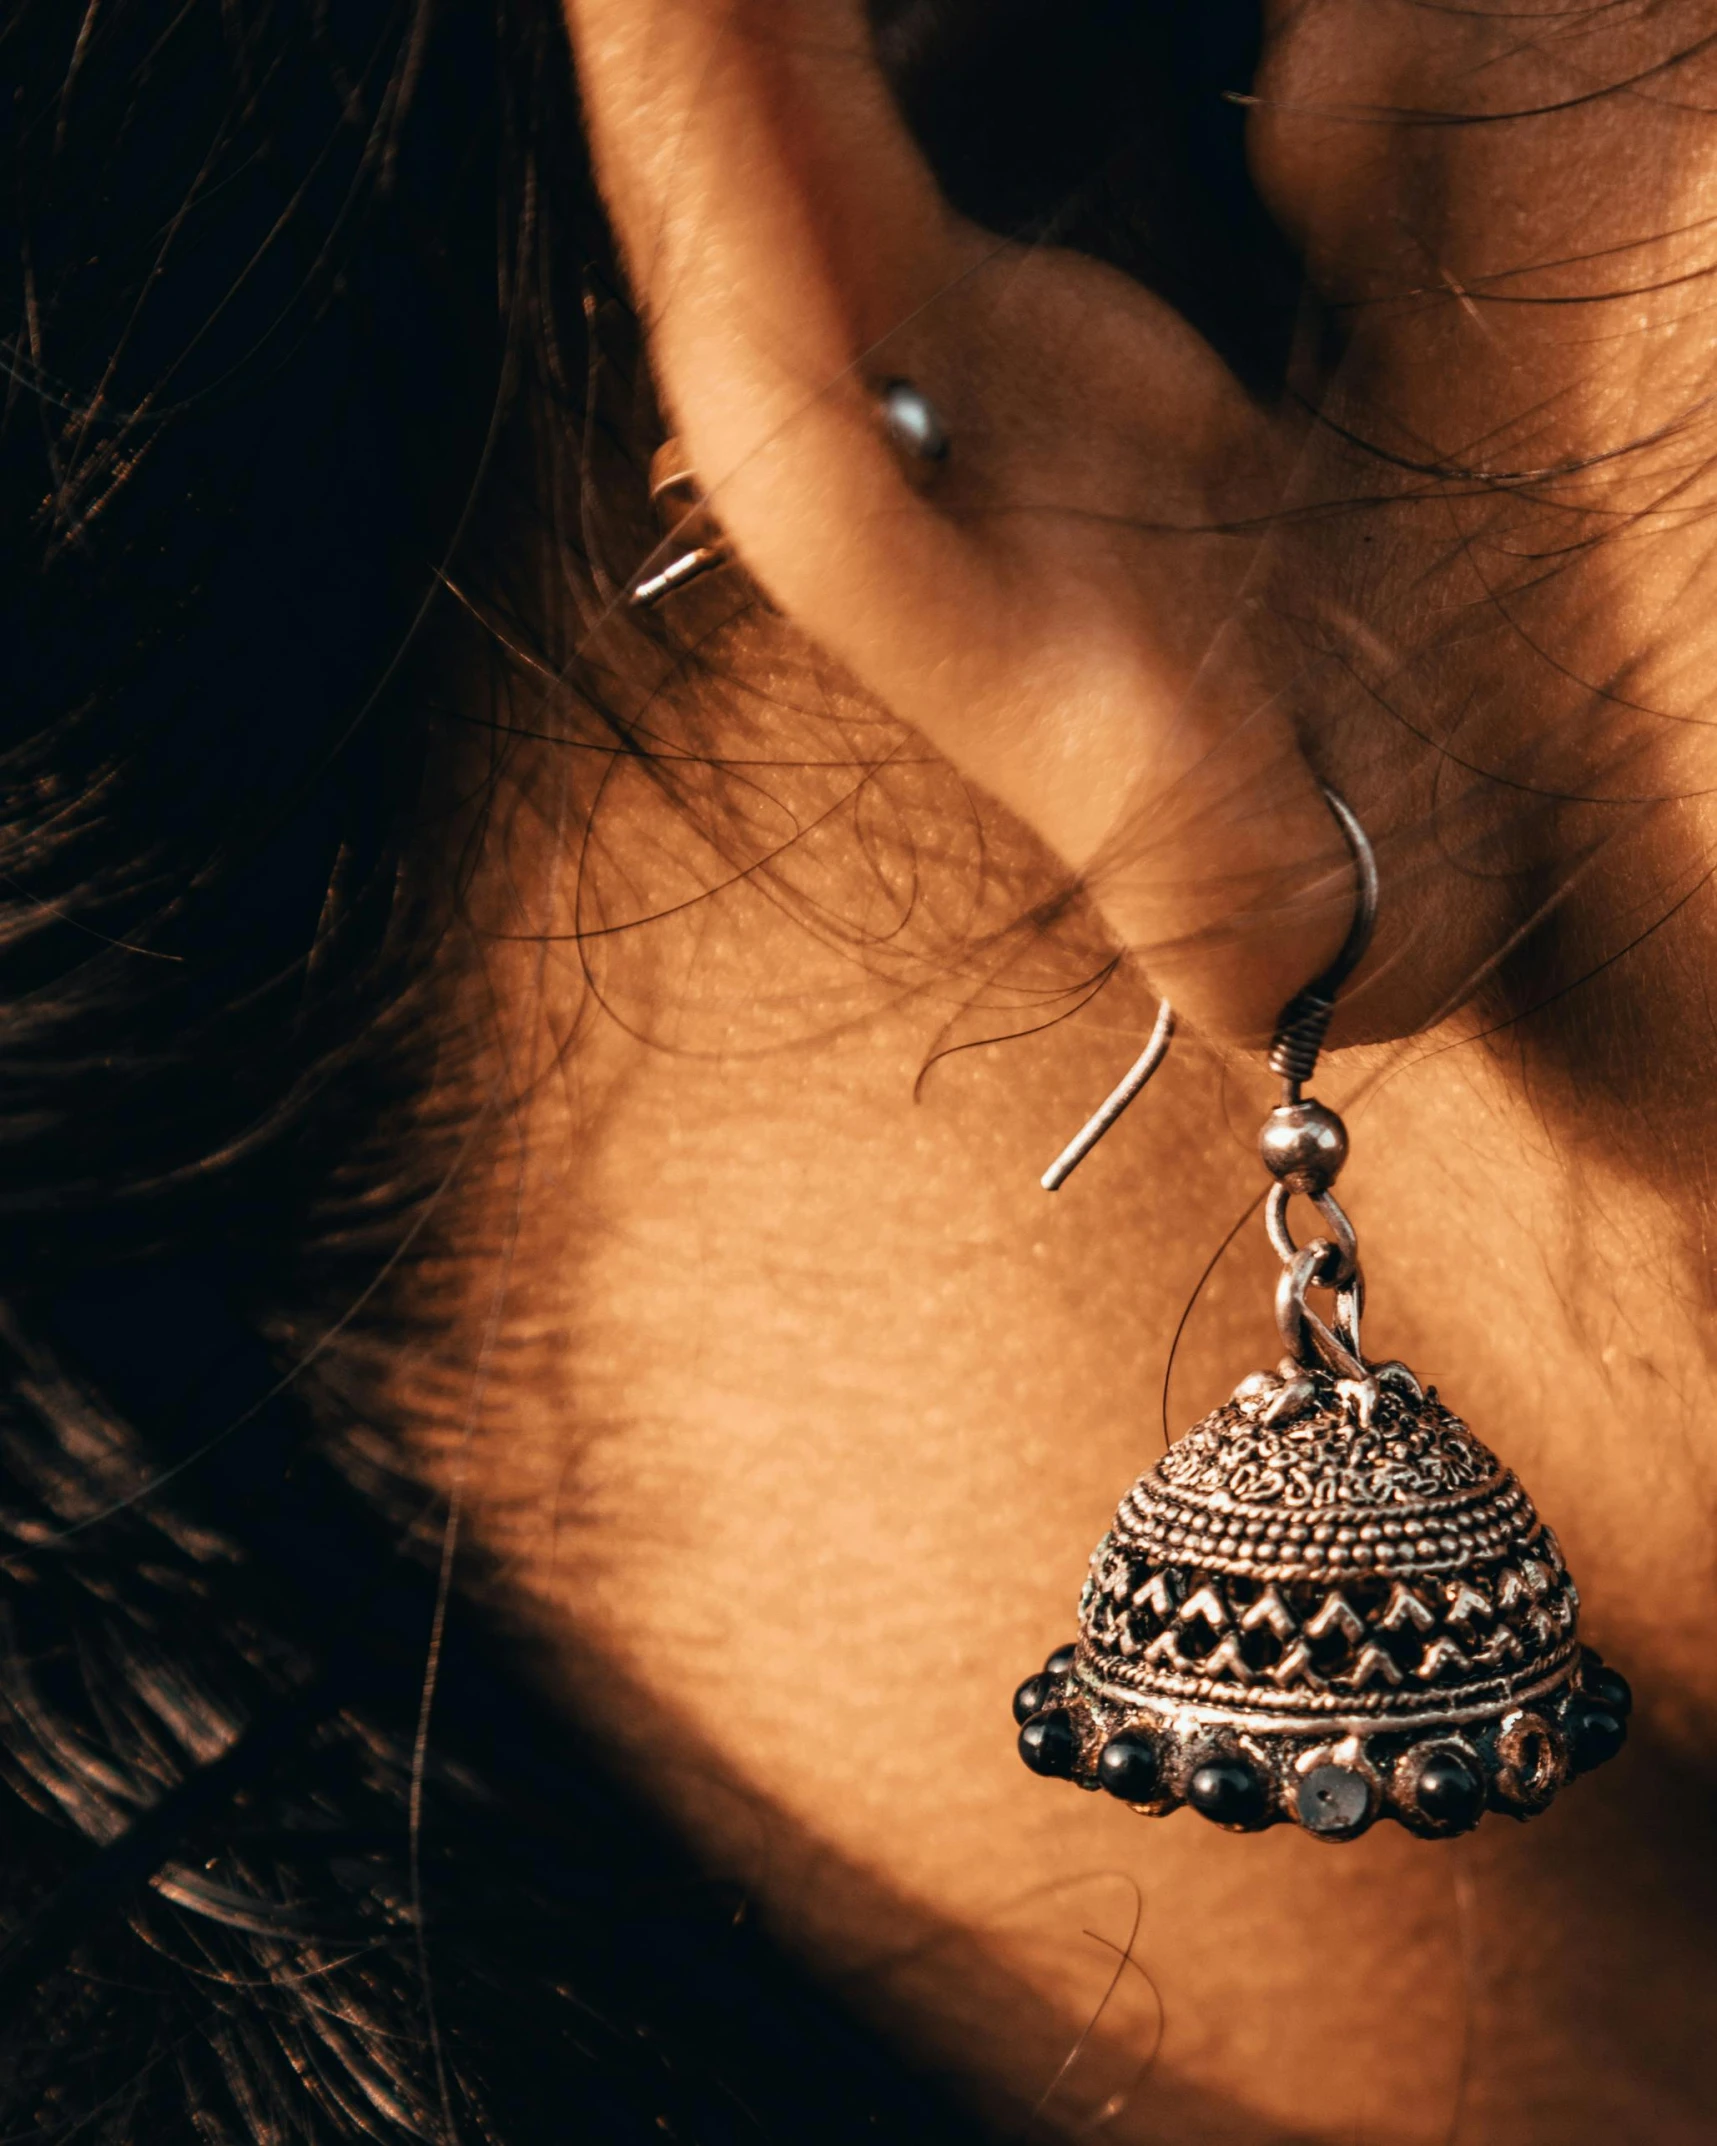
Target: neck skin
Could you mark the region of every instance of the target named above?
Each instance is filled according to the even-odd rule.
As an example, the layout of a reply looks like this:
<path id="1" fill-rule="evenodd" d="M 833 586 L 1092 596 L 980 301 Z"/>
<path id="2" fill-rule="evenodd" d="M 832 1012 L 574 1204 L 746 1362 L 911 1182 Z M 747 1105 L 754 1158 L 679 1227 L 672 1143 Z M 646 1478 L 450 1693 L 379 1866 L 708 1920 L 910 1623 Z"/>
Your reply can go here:
<path id="1" fill-rule="evenodd" d="M 1182 1038 L 1155 1087 L 1061 1194 L 1045 1196 L 1036 1175 L 1140 1046 L 1155 1004 L 1125 968 L 1079 1015 L 1028 1040 L 954 1055 L 913 1088 L 937 1047 L 1031 1027 L 1092 964 L 1093 926 L 1079 910 L 977 952 L 984 931 L 1054 890 L 1048 861 L 919 749 L 893 763 L 785 860 L 648 928 L 596 938 L 485 952 L 483 1005 L 502 1005 L 514 1109 L 470 1233 L 500 1248 L 459 1271 L 467 1360 L 502 1307 L 475 1412 L 404 1393 L 418 1469 L 461 1501 L 463 1541 L 545 1680 L 787 1940 L 1002 2121 L 1040 2107 L 1038 2137 L 1106 2117 L 1105 2138 L 1233 2141 L 1707 2140 L 1717 1940 L 1705 1821 L 1717 1744 L 1712 1449 L 1707 1435 L 1710 1140 L 1696 1102 L 1710 1054 L 1708 898 L 1542 1016 L 1479 1036 L 1612 952 L 1642 882 L 1667 884 L 1705 837 L 1688 813 L 1633 822 L 1479 1007 L 1405 1048 L 1341 1053 L 1313 1085 L 1347 1114 L 1355 1154 L 1341 1185 L 1368 1268 L 1368 1354 L 1405 1357 L 1517 1471 L 1563 1542 L 1584 1597 L 1584 1634 L 1633 1679 L 1640 1703 L 1629 1751 L 1527 1828 L 1496 1817 L 1456 1844 L 1423 1844 L 1386 1825 L 1337 1852 L 1288 1828 L 1236 1839 L 1185 1813 L 1161 1824 L 1027 1773 L 1014 1755 L 1010 1690 L 1072 1631 L 1085 1560 L 1128 1482 L 1163 1449 L 1165 1365 L 1184 1311 L 1166 1415 L 1175 1434 L 1278 1353 L 1269 1310 L 1275 1267 L 1256 1220 L 1199 1281 L 1263 1182 L 1252 1141 L 1272 1091 L 1260 1068 Z M 611 811 L 610 924 L 685 900 L 686 819 L 643 785 Z M 570 925 L 563 774 L 537 772 L 503 879 L 529 887 L 534 928 Z M 828 771 L 748 777 L 810 822 Z M 823 702 L 798 743 L 847 736 L 873 719 Z M 713 730 L 743 760 L 757 741 L 722 718 Z"/>

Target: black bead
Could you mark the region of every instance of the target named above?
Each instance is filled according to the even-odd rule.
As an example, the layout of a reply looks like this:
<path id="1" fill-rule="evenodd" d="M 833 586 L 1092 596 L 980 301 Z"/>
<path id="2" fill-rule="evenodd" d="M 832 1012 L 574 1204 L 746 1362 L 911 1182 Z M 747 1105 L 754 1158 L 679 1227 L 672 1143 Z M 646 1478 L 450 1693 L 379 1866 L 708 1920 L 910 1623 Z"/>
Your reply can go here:
<path id="1" fill-rule="evenodd" d="M 1215 1823 L 1229 1827 L 1245 1828 L 1258 1825 L 1265 1816 L 1267 1805 L 1264 1785 L 1252 1768 L 1239 1759 L 1225 1757 L 1208 1760 L 1194 1771 L 1187 1785 L 1187 1799 L 1194 1809 Z"/>
<path id="2" fill-rule="evenodd" d="M 1585 1668 L 1580 1681 L 1583 1694 L 1592 1704 L 1625 1721 L 1630 1714 L 1633 1702 L 1631 1689 L 1625 1677 L 1612 1668 L 1600 1665 Z"/>
<path id="3" fill-rule="evenodd" d="M 1131 1803 L 1150 1801 L 1157 1794 L 1160 1770 L 1156 1745 L 1148 1735 L 1137 1731 L 1122 1731 L 1110 1739 L 1100 1754 L 1097 1771 L 1100 1786 L 1118 1798 Z"/>
<path id="4" fill-rule="evenodd" d="M 1020 1755 L 1026 1765 L 1037 1774 L 1053 1777 L 1066 1777 L 1071 1771 L 1076 1753 L 1075 1737 L 1068 1716 L 1060 1710 L 1036 1713 L 1022 1728 L 1018 1740 Z"/>
<path id="5" fill-rule="evenodd" d="M 1044 1674 L 1054 1680 L 1066 1676 L 1073 1666 L 1076 1650 L 1076 1643 L 1068 1643 L 1056 1649 L 1044 1663 Z"/>
<path id="6" fill-rule="evenodd" d="M 1623 1716 L 1600 1705 L 1577 1702 L 1568 1709 L 1564 1722 L 1574 1769 L 1578 1772 L 1588 1771 L 1615 1757 L 1626 1741 L 1627 1725 Z"/>
<path id="7" fill-rule="evenodd" d="M 1023 1723 L 1043 1707 L 1051 1694 L 1049 1680 L 1040 1674 L 1033 1676 L 1020 1685 L 1013 1697 L 1013 1711 L 1016 1722 Z"/>
<path id="8" fill-rule="evenodd" d="M 1429 1822 L 1447 1831 L 1465 1831 L 1474 1826 L 1482 1815 L 1485 1802 L 1485 1785 L 1473 1765 L 1455 1751 L 1435 1751 L 1427 1758 L 1418 1774 L 1416 1799 L 1419 1812 Z"/>
<path id="9" fill-rule="evenodd" d="M 1371 1795 L 1367 1780 L 1351 1769 L 1333 1763 L 1313 1768 L 1299 1782 L 1296 1801 L 1300 1822 L 1312 1833 L 1332 1837 L 1344 1836 L 1362 1829 L 1369 1815 Z"/>

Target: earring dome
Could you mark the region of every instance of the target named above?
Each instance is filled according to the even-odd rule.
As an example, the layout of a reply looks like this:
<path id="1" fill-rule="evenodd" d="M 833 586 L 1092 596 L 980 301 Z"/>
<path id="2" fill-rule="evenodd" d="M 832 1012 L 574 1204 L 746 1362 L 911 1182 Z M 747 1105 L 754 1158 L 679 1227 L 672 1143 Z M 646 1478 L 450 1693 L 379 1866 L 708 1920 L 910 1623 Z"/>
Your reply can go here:
<path id="1" fill-rule="evenodd" d="M 1626 1735 L 1627 1685 L 1577 1640 L 1578 1597 L 1556 1541 L 1519 1483 L 1467 1426 L 1397 1363 L 1351 1381 L 1288 1360 L 1278 1372 L 1254 1374 L 1134 1483 L 1091 1559 L 1074 1659 L 1034 1680 L 1021 1749 L 1029 1762 L 1160 1816 L 1186 1804 L 1235 1831 L 1292 1821 L 1322 1839 L 1349 1840 L 1384 1815 L 1433 1837 L 1467 1831 L 1488 1807 L 1526 1818 L 1546 1808 L 1566 1779 L 1613 1756 Z"/>

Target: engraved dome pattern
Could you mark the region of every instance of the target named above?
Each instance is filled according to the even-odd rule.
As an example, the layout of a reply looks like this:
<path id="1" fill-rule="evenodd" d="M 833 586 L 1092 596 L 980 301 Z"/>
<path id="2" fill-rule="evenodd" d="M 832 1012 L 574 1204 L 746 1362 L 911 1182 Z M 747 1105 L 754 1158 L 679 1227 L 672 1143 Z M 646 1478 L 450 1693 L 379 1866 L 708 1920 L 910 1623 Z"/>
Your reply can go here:
<path id="1" fill-rule="evenodd" d="M 1466 1425 L 1398 1363 L 1349 1381 L 1287 1360 L 1276 1373 L 1255 1373 L 1135 1482 L 1091 1558 L 1075 1644 L 1059 1649 L 1015 1697 L 1025 1762 L 1160 1816 L 1186 1803 L 1234 1831 L 1291 1821 L 1328 1840 L 1351 1838 L 1383 1815 L 1431 1837 L 1468 1830 L 1488 1807 L 1526 1818 L 1545 1808 L 1566 1779 L 1613 1756 L 1626 1735 L 1627 1684 L 1578 1641 L 1578 1596 L 1557 1541 L 1516 1479 Z"/>
<path id="2" fill-rule="evenodd" d="M 1097 1552 L 1081 1608 L 1081 1672 L 1094 1687 L 1204 1701 L 1259 1686 L 1279 1709 L 1323 1715 L 1414 1711 L 1447 1714 L 1453 1704 L 1489 1705 L 1565 1663 L 1574 1648 L 1578 1601 L 1557 1544 L 1514 1477 L 1435 1396 L 1380 1382 L 1366 1389 L 1298 1371 L 1287 1380 L 1256 1377 L 1176 1445 L 1132 1487 Z"/>

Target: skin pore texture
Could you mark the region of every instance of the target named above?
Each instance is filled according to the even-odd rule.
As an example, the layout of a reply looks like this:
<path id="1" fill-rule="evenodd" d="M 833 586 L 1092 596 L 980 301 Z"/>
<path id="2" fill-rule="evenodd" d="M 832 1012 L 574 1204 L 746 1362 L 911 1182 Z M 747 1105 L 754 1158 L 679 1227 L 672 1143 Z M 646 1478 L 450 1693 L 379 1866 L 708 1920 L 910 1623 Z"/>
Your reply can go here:
<path id="1" fill-rule="evenodd" d="M 1273 12 L 1252 124 L 1256 183 L 1304 256 L 1320 319 L 1282 408 L 1260 409 L 1170 311 L 1098 263 L 1004 245 L 948 211 L 895 116 L 845 0 L 575 0 L 570 19 L 598 164 L 649 331 L 656 383 L 768 608 L 706 590 L 708 682 L 679 681 L 660 711 L 694 710 L 704 820 L 643 773 L 548 750 L 515 767 L 473 895 L 481 963 L 464 1004 L 510 1101 L 476 1210 L 490 1253 L 453 1278 L 477 1406 L 405 1405 L 423 1474 L 450 1494 L 490 1603 L 531 1645 L 543 1682 L 805 1955 L 1018 2135 L 1224 2142 L 1708 2141 L 1717 1973 L 1709 1788 L 1717 1768 L 1711 1278 L 1714 1016 L 1710 270 L 1717 238 L 1717 79 L 1697 7 L 1430 10 L 1395 0 L 1323 0 Z M 1386 1826 L 1336 1851 L 1287 1828 L 1234 1839 L 1183 1813 L 1161 1825 L 1025 1772 L 1012 1751 L 1010 1691 L 1071 1629 L 1085 1558 L 1129 1481 L 1162 1450 L 1164 1368 L 1189 1301 L 1166 1408 L 1175 1433 L 1277 1354 L 1259 1225 L 1200 1277 L 1264 1182 L 1251 1143 L 1270 1096 L 1258 1040 L 1346 929 L 1350 881 L 1318 779 L 1336 782 L 1378 843 L 1383 920 L 1316 1089 L 1348 1116 L 1373 1357 L 1404 1356 L 1519 1473 L 1568 1550 L 1588 1636 L 1631 1676 L 1640 1702 L 1629 1751 L 1534 1822 L 1432 1846 Z M 1060 1195 L 1035 1178 L 1136 1051 L 1162 990 L 1187 1024 L 1160 1082 Z M 944 471 L 908 471 L 875 427 L 870 391 L 900 373 L 934 395 L 956 444 Z"/>

